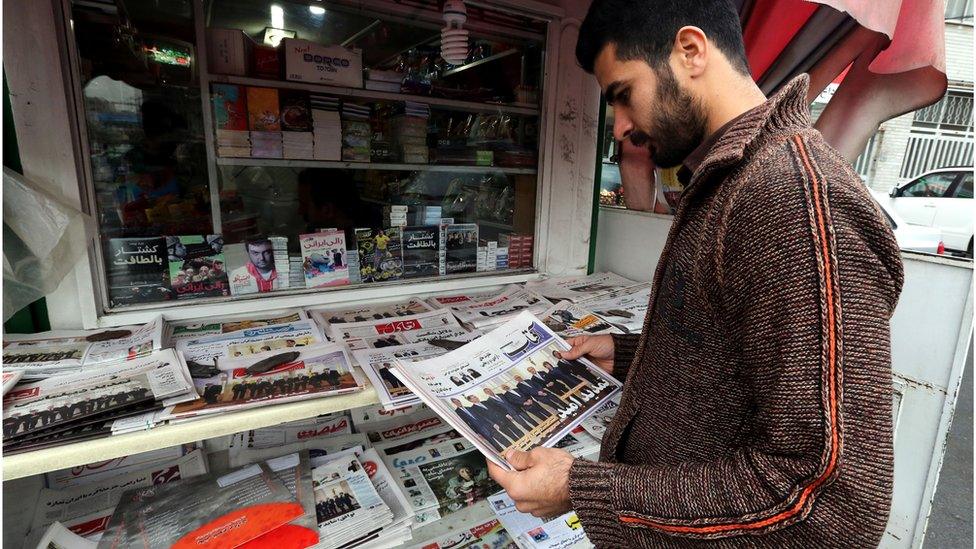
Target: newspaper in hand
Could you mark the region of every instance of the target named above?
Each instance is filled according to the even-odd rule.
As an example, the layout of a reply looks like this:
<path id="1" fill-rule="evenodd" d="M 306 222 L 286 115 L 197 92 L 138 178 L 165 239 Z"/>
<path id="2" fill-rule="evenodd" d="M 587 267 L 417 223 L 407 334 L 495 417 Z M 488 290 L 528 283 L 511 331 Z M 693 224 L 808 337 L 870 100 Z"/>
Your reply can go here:
<path id="1" fill-rule="evenodd" d="M 553 446 L 591 413 L 619 391 L 620 383 L 585 359 L 566 361 L 558 355 L 571 347 L 529 312 L 524 313 L 458 349 L 436 358 L 410 363 L 398 361 L 393 370 L 409 388 L 451 425 L 477 446 L 490 460 L 507 469 L 511 468 L 502 456 L 510 449 L 527 450 L 537 446 Z"/>
<path id="2" fill-rule="evenodd" d="M 525 287 L 552 300 L 568 300 L 574 302 L 606 294 L 638 283 L 611 272 L 603 273 L 595 273 L 585 276 L 551 278 L 543 281 L 526 283 Z"/>
<path id="3" fill-rule="evenodd" d="M 580 302 L 579 305 L 589 310 L 628 333 L 640 333 L 643 327 L 649 304 L 651 289 L 650 283 L 641 283 L 590 299 Z"/>
<path id="4" fill-rule="evenodd" d="M 344 346 L 336 344 L 321 344 L 261 354 L 245 358 L 220 360 L 218 364 L 220 373 L 206 381 L 200 399 L 178 405 L 169 414 L 170 419 L 199 416 L 204 414 L 231 411 L 359 391 L 364 388 L 364 382 L 358 371 L 353 368 Z"/>
<path id="5" fill-rule="evenodd" d="M 547 327 L 562 337 L 569 338 L 585 335 L 595 335 L 613 333 L 620 333 L 622 331 L 598 316 L 571 301 L 564 300 L 550 308 L 539 316 Z"/>

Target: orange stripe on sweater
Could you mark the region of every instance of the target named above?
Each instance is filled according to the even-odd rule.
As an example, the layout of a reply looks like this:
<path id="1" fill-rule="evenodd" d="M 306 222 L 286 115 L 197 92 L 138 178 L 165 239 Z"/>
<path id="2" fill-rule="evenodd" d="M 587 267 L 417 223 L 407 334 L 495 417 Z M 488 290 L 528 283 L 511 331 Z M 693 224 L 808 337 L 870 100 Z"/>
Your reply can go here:
<path id="1" fill-rule="evenodd" d="M 798 135 L 793 138 L 797 145 L 803 164 L 811 179 L 817 228 L 819 235 L 818 243 L 821 247 L 824 260 L 825 284 L 828 330 L 828 360 L 829 410 L 831 430 L 829 459 L 824 472 L 802 491 L 796 503 L 778 514 L 758 521 L 707 526 L 679 526 L 664 524 L 634 516 L 619 516 L 620 521 L 629 524 L 636 524 L 674 533 L 699 534 L 717 533 L 736 530 L 753 530 L 763 528 L 791 518 L 800 513 L 813 491 L 820 487 L 833 473 L 837 464 L 839 443 L 838 422 L 838 409 L 836 379 L 836 344 L 834 294 L 832 270 L 829 251 L 829 236 L 827 232 L 825 217 L 820 199 L 821 187 L 802 140 Z"/>

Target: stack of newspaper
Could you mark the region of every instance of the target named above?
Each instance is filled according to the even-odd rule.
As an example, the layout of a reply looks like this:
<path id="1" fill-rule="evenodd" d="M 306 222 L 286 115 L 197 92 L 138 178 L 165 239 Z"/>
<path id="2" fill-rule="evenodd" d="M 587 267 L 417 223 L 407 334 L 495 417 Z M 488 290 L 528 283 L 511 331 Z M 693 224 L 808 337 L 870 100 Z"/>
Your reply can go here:
<path id="1" fill-rule="evenodd" d="M 595 273 L 587 276 L 561 277 L 550 278 L 542 281 L 526 283 L 525 287 L 554 301 L 567 300 L 574 302 L 595 298 L 622 288 L 638 284 L 637 282 L 620 276 L 611 272 Z"/>
<path id="2" fill-rule="evenodd" d="M 651 283 L 640 283 L 621 288 L 582 300 L 577 303 L 581 308 L 592 312 L 626 333 L 638 333 L 642 331 L 649 304 L 651 289 Z"/>
<path id="3" fill-rule="evenodd" d="M 553 305 L 548 299 L 529 288 L 516 285 L 511 285 L 502 291 L 489 294 L 482 293 L 435 296 L 428 301 L 431 305 L 449 310 L 464 324 L 474 329 L 489 329 L 507 321 L 524 311 L 540 314 Z"/>
<path id="4" fill-rule="evenodd" d="M 197 395 L 186 367 L 173 350 L 167 349 L 128 361 L 85 370 L 80 373 L 60 375 L 32 383 L 18 385 L 4 396 L 3 417 L 3 452 L 8 453 L 30 450 L 149 428 L 158 423 L 160 412 L 166 407 L 196 399 Z"/>

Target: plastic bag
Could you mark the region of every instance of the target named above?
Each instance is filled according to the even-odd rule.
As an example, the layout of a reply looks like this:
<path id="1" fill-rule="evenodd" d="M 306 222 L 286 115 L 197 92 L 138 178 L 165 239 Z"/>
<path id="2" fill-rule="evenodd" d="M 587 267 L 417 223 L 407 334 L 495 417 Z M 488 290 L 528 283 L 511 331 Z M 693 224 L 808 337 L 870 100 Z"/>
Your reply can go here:
<path id="1" fill-rule="evenodd" d="M 7 320 L 20 309 L 55 290 L 85 252 L 92 226 L 91 218 L 17 172 L 3 168 L 3 321 Z"/>

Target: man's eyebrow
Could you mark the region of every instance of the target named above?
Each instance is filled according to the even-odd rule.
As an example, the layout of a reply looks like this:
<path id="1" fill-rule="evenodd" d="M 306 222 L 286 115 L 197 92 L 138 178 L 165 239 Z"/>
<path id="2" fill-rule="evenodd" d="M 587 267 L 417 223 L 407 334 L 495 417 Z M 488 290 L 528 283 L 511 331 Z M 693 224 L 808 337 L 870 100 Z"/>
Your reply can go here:
<path id="1" fill-rule="evenodd" d="M 613 105 L 614 102 L 619 89 L 624 85 L 622 81 L 615 81 L 608 85 L 604 95 L 605 95 L 606 102 L 610 105 Z"/>

